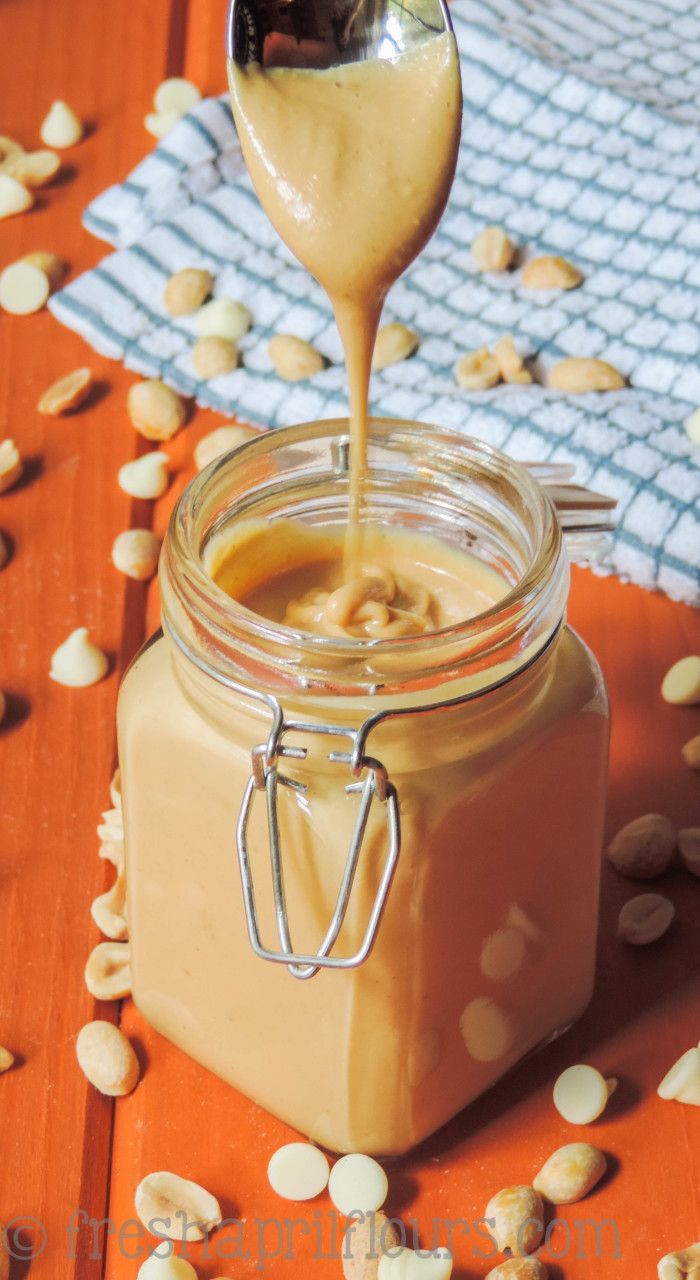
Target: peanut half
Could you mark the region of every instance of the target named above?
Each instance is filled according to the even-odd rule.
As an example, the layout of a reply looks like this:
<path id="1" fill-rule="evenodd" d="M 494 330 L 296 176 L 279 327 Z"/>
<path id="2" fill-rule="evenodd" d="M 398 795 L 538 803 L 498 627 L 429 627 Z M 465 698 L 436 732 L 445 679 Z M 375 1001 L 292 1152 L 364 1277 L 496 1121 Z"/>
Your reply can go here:
<path id="1" fill-rule="evenodd" d="M 26 262 L 19 261 L 8 265 L 0 274 L 0 307 L 11 314 L 23 316 L 36 313 L 44 307 L 50 292 L 50 281 L 42 270 L 36 266 Z"/>
<path id="2" fill-rule="evenodd" d="M 502 1189 L 489 1200 L 484 1216 L 499 1251 L 504 1252 L 508 1249 L 515 1256 L 524 1256 L 534 1251 L 541 1242 L 544 1231 L 544 1207 L 541 1197 L 533 1187 L 528 1185 L 514 1185 Z"/>
<path id="3" fill-rule="evenodd" d="M 196 445 L 194 451 L 194 459 L 198 472 L 219 457 L 231 451 L 260 434 L 252 428 L 232 425 L 217 428 L 203 437 Z"/>
<path id="4" fill-rule="evenodd" d="M 675 916 L 675 908 L 670 900 L 661 894 L 647 893 L 638 895 L 625 903 L 620 911 L 618 921 L 618 936 L 625 942 L 634 946 L 648 945 L 660 939 L 667 931 L 671 925 Z"/>
<path id="5" fill-rule="evenodd" d="M 515 252 L 515 247 L 504 229 L 498 226 L 487 226 L 478 233 L 472 241 L 471 250 L 472 257 L 478 269 L 484 272 L 505 272 L 512 263 Z"/>
<path id="6" fill-rule="evenodd" d="M 79 1066 L 90 1083 L 102 1094 L 113 1097 L 125 1096 L 132 1092 L 139 1080 L 140 1070 L 138 1061 L 131 1043 L 118 1027 L 108 1021 L 96 1020 L 85 1025 L 78 1034 L 76 1045 L 76 1053 Z"/>
<path id="7" fill-rule="evenodd" d="M 160 1171 L 147 1175 L 139 1184 L 135 1193 L 135 1208 L 140 1221 L 152 1234 L 175 1240 L 188 1241 L 201 1240 L 221 1222 L 222 1218 L 220 1207 L 216 1199 L 200 1185 L 167 1171 Z"/>
<path id="8" fill-rule="evenodd" d="M 39 188 L 48 184 L 57 174 L 61 166 L 61 160 L 55 151 L 46 149 L 14 156 L 5 161 L 2 166 L 2 171 L 8 174 L 29 188 Z"/>
<path id="9" fill-rule="evenodd" d="M 81 367 L 66 375 L 50 386 L 42 395 L 37 405 L 38 412 L 50 416 L 57 416 L 77 408 L 85 402 L 93 385 L 93 377 L 91 369 L 87 367 Z"/>
<path id="10" fill-rule="evenodd" d="M 171 276 L 167 281 L 164 292 L 164 303 L 169 314 L 176 317 L 191 314 L 199 309 L 211 292 L 214 282 L 212 275 L 207 270 L 196 268 L 184 268 Z"/>
<path id="11" fill-rule="evenodd" d="M 379 372 L 393 364 L 401 362 L 409 358 L 417 349 L 420 343 L 419 337 L 406 326 L 398 322 L 394 322 L 381 327 L 378 331 L 372 358 L 372 369 Z"/>
<path id="12" fill-rule="evenodd" d="M 0 166 L 4 165 L 5 161 L 15 156 L 25 154 L 25 149 L 21 144 L 11 137 L 4 135 L 0 135 Z"/>
<path id="13" fill-rule="evenodd" d="M 210 380 L 233 371 L 237 367 L 239 360 L 238 350 L 234 343 L 229 339 L 213 335 L 198 338 L 192 350 L 192 365 L 198 377 L 204 380 Z"/>
<path id="14" fill-rule="evenodd" d="M 624 377 L 609 363 L 600 359 L 584 357 L 569 357 L 561 360 L 550 369 L 546 384 L 552 389 L 567 393 L 580 394 L 618 390 L 626 385 Z"/>
<path id="15" fill-rule="evenodd" d="M 494 355 L 484 346 L 472 352 L 469 352 L 462 356 L 455 366 L 455 376 L 458 383 L 462 388 L 469 391 L 486 389 L 495 386 L 501 379 L 501 372 L 498 361 Z"/>
<path id="16" fill-rule="evenodd" d="M 0 494 L 11 488 L 20 478 L 23 468 L 23 463 L 14 440 L 8 438 L 0 441 Z"/>
<path id="17" fill-rule="evenodd" d="M 700 878 L 700 827 L 682 829 L 678 834 L 678 845 L 680 856 L 684 866 L 693 875 Z"/>
<path id="18" fill-rule="evenodd" d="M 527 385 L 532 383 L 533 379 L 531 373 L 526 369 L 523 358 L 517 350 L 511 335 L 506 333 L 497 341 L 494 348 L 494 355 L 498 364 L 501 377 L 505 383 Z"/>
<path id="19" fill-rule="evenodd" d="M 524 265 L 522 273 L 522 284 L 527 288 L 538 290 L 568 290 L 578 287 L 584 280 L 583 274 L 569 261 L 559 256 L 553 255 L 545 255 L 531 260 Z"/>
<path id="20" fill-rule="evenodd" d="M 626 877 L 634 879 L 650 879 L 662 874 L 670 865 L 676 845 L 676 833 L 670 821 L 662 815 L 653 813 L 640 816 L 629 823 L 618 832 L 608 847 L 607 856 L 616 870 Z"/>
<path id="21" fill-rule="evenodd" d="M 185 403 L 178 393 L 158 379 L 148 379 L 130 386 L 127 398 L 127 409 L 132 425 L 146 439 L 156 441 L 165 441 L 172 438 L 185 421 L 186 415 Z"/>
<path id="22" fill-rule="evenodd" d="M 169 479 L 167 455 L 155 450 L 123 465 L 118 472 L 118 484 L 122 491 L 138 499 L 151 500 L 159 498 L 168 488 Z"/>
<path id="23" fill-rule="evenodd" d="M 379 1210 L 358 1219 L 351 1220 L 344 1236 L 342 1247 L 342 1267 L 345 1280 L 377 1280 L 380 1257 L 400 1245 L 400 1236 L 397 1227 Z"/>
<path id="24" fill-rule="evenodd" d="M 0 1074 L 4 1073 L 12 1067 L 15 1061 L 14 1056 L 7 1048 L 0 1046 Z"/>
<path id="25" fill-rule="evenodd" d="M 549 1157 L 533 1180 L 533 1186 L 545 1200 L 557 1205 L 576 1203 L 585 1197 L 602 1178 L 607 1168 L 606 1158 L 602 1151 L 589 1143 L 572 1143 L 561 1147 Z"/>
<path id="26" fill-rule="evenodd" d="M 547 1280 L 548 1272 L 547 1267 L 537 1258 L 514 1258 L 504 1261 L 487 1273 L 486 1280 Z"/>
<path id="27" fill-rule="evenodd" d="M 290 334 L 277 334 L 271 338 L 268 344 L 268 353 L 278 375 L 288 381 L 298 381 L 307 379 L 322 371 L 325 365 L 324 359 L 320 352 L 305 340 Z"/>
<path id="28" fill-rule="evenodd" d="M 85 970 L 85 980 L 88 991 L 98 1000 L 118 1000 L 127 997 L 131 991 L 130 947 L 127 942 L 103 942 L 96 945 L 88 959 Z"/>
<path id="29" fill-rule="evenodd" d="M 692 1047 L 677 1060 L 667 1073 L 657 1090 L 659 1096 L 665 1100 L 674 1100 L 690 1105 L 700 1106 L 700 1047 Z"/>
<path id="30" fill-rule="evenodd" d="M 661 688 L 662 696 L 666 702 L 676 705 L 694 705 L 700 702 L 700 655 L 690 655 L 676 662 L 665 675 Z"/>
<path id="31" fill-rule="evenodd" d="M 667 1254 L 657 1263 L 657 1269 L 659 1280 L 685 1280 L 686 1276 L 690 1280 L 700 1280 L 700 1241 L 682 1250 Z"/>

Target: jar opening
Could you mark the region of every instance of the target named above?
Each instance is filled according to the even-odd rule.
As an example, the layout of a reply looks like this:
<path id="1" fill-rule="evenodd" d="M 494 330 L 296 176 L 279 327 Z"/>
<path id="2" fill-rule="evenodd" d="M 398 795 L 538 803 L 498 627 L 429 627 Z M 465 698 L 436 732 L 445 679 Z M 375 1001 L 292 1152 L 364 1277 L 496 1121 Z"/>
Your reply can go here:
<path id="1" fill-rule="evenodd" d="M 369 470 L 364 487 L 363 522 L 428 534 L 451 548 L 468 552 L 501 575 L 509 587 L 505 595 L 485 611 L 440 629 L 392 639 L 367 639 L 310 634 L 260 616 L 222 590 L 205 569 L 205 555 L 213 540 L 228 531 L 292 520 L 312 529 L 339 530 L 348 522 L 348 421 L 344 419 L 299 425 L 267 433 L 211 464 L 191 482 L 174 509 L 161 560 L 161 592 L 164 623 L 187 654 L 221 675 L 275 691 L 298 689 L 338 694 L 430 688 L 465 675 L 527 661 L 561 623 L 569 581 L 559 523 L 548 499 L 526 469 L 495 449 L 463 435 L 412 422 L 374 419 L 370 424 Z"/>

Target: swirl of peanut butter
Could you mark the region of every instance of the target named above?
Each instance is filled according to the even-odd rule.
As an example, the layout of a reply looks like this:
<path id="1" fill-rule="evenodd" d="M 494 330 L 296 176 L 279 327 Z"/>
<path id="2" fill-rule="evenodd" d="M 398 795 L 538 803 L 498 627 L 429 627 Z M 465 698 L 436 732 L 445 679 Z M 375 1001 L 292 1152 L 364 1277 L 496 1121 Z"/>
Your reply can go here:
<path id="1" fill-rule="evenodd" d="M 414 582 L 410 585 L 384 568 L 364 563 L 360 572 L 332 591 L 314 588 L 288 603 L 284 619 L 286 625 L 321 635 L 374 639 L 389 639 L 421 634 L 434 626 L 430 593 Z"/>

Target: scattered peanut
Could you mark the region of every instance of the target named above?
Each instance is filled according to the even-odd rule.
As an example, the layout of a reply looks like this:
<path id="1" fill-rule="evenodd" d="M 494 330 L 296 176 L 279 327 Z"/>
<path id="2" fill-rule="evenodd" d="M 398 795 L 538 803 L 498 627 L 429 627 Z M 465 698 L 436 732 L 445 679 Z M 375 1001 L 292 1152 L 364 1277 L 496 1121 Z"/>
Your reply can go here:
<path id="1" fill-rule="evenodd" d="M 578 287 L 584 279 L 583 274 L 571 263 L 562 257 L 554 255 L 546 255 L 530 260 L 524 265 L 522 273 L 522 284 L 527 288 L 538 290 L 568 290 Z"/>
<path id="2" fill-rule="evenodd" d="M 4 1073 L 12 1067 L 15 1061 L 14 1056 L 7 1048 L 0 1046 L 0 1074 Z"/>
<path id="3" fill-rule="evenodd" d="M 104 936 L 113 941 L 128 941 L 128 925 L 126 915 L 126 884 L 123 874 L 119 874 L 111 888 L 94 899 L 91 905 L 91 915 L 96 925 Z"/>
<path id="4" fill-rule="evenodd" d="M 124 998 L 131 993 L 130 947 L 127 942 L 109 942 L 98 943 L 93 949 L 88 959 L 85 970 L 85 980 L 88 991 L 98 1000 L 116 1000 Z"/>
<path id="5" fill-rule="evenodd" d="M 84 134 L 83 124 L 73 109 L 65 101 L 57 100 L 52 105 L 40 128 L 40 136 L 46 147 L 61 149 L 69 148 L 80 142 Z"/>
<path id="6" fill-rule="evenodd" d="M 469 352 L 462 356 L 455 366 L 455 376 L 458 383 L 465 390 L 480 390 L 492 387 L 501 380 L 501 372 L 497 359 L 486 347 L 482 347 L 475 351 Z"/>
<path id="7" fill-rule="evenodd" d="M 11 157 L 2 164 L 2 171 L 8 174 L 27 187 L 32 188 L 39 188 L 48 184 L 57 174 L 61 165 L 61 160 L 55 151 L 46 149 Z"/>
<path id="8" fill-rule="evenodd" d="M 675 916 L 675 909 L 672 902 L 663 895 L 654 893 L 639 894 L 625 903 L 620 911 L 618 921 L 618 936 L 625 942 L 634 946 L 645 946 L 657 941 L 667 932 Z"/>
<path id="9" fill-rule="evenodd" d="M 109 663 L 106 654 L 89 640 L 88 628 L 80 627 L 73 631 L 69 636 L 52 654 L 49 675 L 52 680 L 67 687 L 81 688 L 90 686 L 100 681 L 107 672 Z"/>
<path id="10" fill-rule="evenodd" d="M 137 1280 L 198 1280 L 197 1273 L 191 1263 L 184 1258 L 173 1255 L 164 1256 L 154 1253 L 147 1258 L 141 1265 L 137 1273 Z"/>
<path id="11" fill-rule="evenodd" d="M 160 551 L 160 539 L 148 529 L 129 529 L 118 535 L 113 544 L 111 556 L 114 566 L 118 571 L 135 580 L 146 581 L 153 577 L 157 570 Z"/>
<path id="12" fill-rule="evenodd" d="M 606 1158 L 599 1149 L 587 1143 L 572 1143 L 561 1147 L 551 1155 L 533 1180 L 533 1186 L 545 1200 L 557 1205 L 575 1203 L 584 1198 L 601 1179 L 607 1168 Z"/>
<path id="13" fill-rule="evenodd" d="M 691 414 L 684 424 L 686 433 L 692 444 L 700 445 L 700 407 Z"/>
<path id="14" fill-rule="evenodd" d="M 485 272 L 505 272 L 512 262 L 515 252 L 515 247 L 504 229 L 498 226 L 487 226 L 476 235 L 471 246 L 471 254 L 478 269 Z"/>
<path id="15" fill-rule="evenodd" d="M 515 1256 L 522 1256 L 532 1253 L 541 1242 L 544 1231 L 544 1207 L 541 1197 L 530 1185 L 517 1185 L 503 1188 L 489 1200 L 484 1215 L 491 1234 L 500 1252 L 508 1250 Z"/>
<path id="16" fill-rule="evenodd" d="M 691 769 L 700 770 L 700 735 L 697 735 L 686 743 L 683 747 L 681 753 L 684 761 Z"/>
<path id="17" fill-rule="evenodd" d="M 137 499 L 150 500 L 159 498 L 167 489 L 169 480 L 167 455 L 155 450 L 123 465 L 118 471 L 118 483 L 122 491 Z"/>
<path id="18" fill-rule="evenodd" d="M 152 1234 L 176 1240 L 196 1241 L 202 1239 L 221 1223 L 222 1217 L 220 1207 L 216 1199 L 200 1185 L 167 1171 L 160 1171 L 147 1175 L 139 1184 L 135 1193 L 135 1208 L 140 1221 Z"/>
<path id="19" fill-rule="evenodd" d="M 9 313 L 16 315 L 29 315 L 37 312 L 46 304 L 50 290 L 50 283 L 47 276 L 37 266 L 24 262 L 15 262 L 4 269 L 0 275 L 0 306 Z"/>
<path id="20" fill-rule="evenodd" d="M 491 997 L 477 997 L 466 1006 L 460 1018 L 459 1027 L 468 1052 L 477 1061 L 484 1062 L 493 1061 L 506 1055 L 513 1044 L 513 1027 L 508 1014 Z"/>
<path id="21" fill-rule="evenodd" d="M 607 849 L 608 858 L 618 872 L 632 879 L 650 879 L 662 874 L 668 867 L 672 859 L 676 845 L 676 833 L 670 821 L 664 816 L 652 813 L 638 817 L 619 830 Z"/>
<path id="22" fill-rule="evenodd" d="M 148 379 L 130 386 L 127 399 L 127 409 L 132 424 L 139 433 L 148 440 L 165 441 L 172 438 L 185 421 L 186 415 L 185 403 L 178 393 L 161 381 L 154 379 Z"/>
<path id="23" fill-rule="evenodd" d="M 175 110 L 182 117 L 201 100 L 201 93 L 197 86 L 190 81 L 180 77 L 171 77 L 160 83 L 154 94 L 154 107 L 156 112 L 162 115 Z"/>
<path id="24" fill-rule="evenodd" d="M 329 1178 L 329 1164 L 324 1152 L 308 1143 L 296 1142 L 283 1145 L 273 1153 L 268 1165 L 267 1176 L 273 1190 L 281 1197 L 287 1200 L 304 1201 L 315 1198 L 326 1188 Z"/>
<path id="25" fill-rule="evenodd" d="M 361 1219 L 351 1220 L 344 1236 L 341 1254 L 344 1280 L 376 1280 L 381 1255 L 396 1248 L 400 1243 L 400 1237 L 398 1229 L 380 1210 Z"/>
<path id="26" fill-rule="evenodd" d="M 683 1280 L 687 1277 L 691 1280 L 700 1280 L 700 1242 L 689 1246 L 685 1249 L 668 1254 L 661 1258 L 657 1266 L 659 1280 Z"/>
<path id="27" fill-rule="evenodd" d="M 119 1028 L 109 1021 L 96 1020 L 85 1025 L 78 1034 L 76 1045 L 76 1053 L 79 1066 L 90 1083 L 102 1094 L 112 1097 L 122 1097 L 132 1092 L 139 1080 L 140 1070 L 138 1061 L 131 1043 Z"/>
<path id="28" fill-rule="evenodd" d="M 207 270 L 196 268 L 184 268 L 171 276 L 167 281 L 164 292 L 164 305 L 171 316 L 179 316 L 191 314 L 199 309 L 211 292 L 214 282 L 213 278 Z"/>
<path id="29" fill-rule="evenodd" d="M 199 377 L 205 380 L 209 380 L 233 371 L 238 366 L 238 352 L 234 343 L 228 339 L 212 335 L 205 337 L 199 338 L 192 349 L 192 363 L 195 371 Z"/>
<path id="30" fill-rule="evenodd" d="M 23 463 L 15 443 L 12 439 L 6 438 L 0 442 L 0 494 L 12 487 L 22 475 Z"/>
<path id="31" fill-rule="evenodd" d="M 512 336 L 508 334 L 502 336 L 495 344 L 494 353 L 499 369 L 501 377 L 506 383 L 527 385 L 532 383 L 533 379 L 531 373 L 526 369 L 523 358 L 515 347 Z"/>
<path id="32" fill-rule="evenodd" d="M 700 827 L 681 829 L 678 834 L 678 846 L 681 859 L 686 869 L 695 876 L 700 877 Z"/>
<path id="33" fill-rule="evenodd" d="M 10 159 L 15 156 L 24 154 L 25 150 L 23 146 L 14 139 L 4 135 L 0 135 L 0 165 L 4 164 L 6 160 Z"/>
<path id="34" fill-rule="evenodd" d="M 144 125 L 147 131 L 154 137 L 160 140 L 165 137 L 182 118 L 182 112 L 171 110 L 165 113 L 147 113 L 144 119 Z"/>
<path id="35" fill-rule="evenodd" d="M 29 209 L 35 204 L 34 196 L 30 190 L 7 173 L 0 172 L 0 219 L 16 215 Z"/>
<path id="36" fill-rule="evenodd" d="M 49 251 L 34 251 L 22 257 L 21 261 L 37 267 L 42 270 L 49 280 L 51 292 L 55 291 L 61 284 L 67 272 L 67 266 L 58 256 Z"/>
<path id="37" fill-rule="evenodd" d="M 567 1122 L 578 1125 L 593 1123 L 602 1113 L 618 1081 L 606 1080 L 598 1070 L 586 1064 L 577 1064 L 568 1068 L 557 1078 L 553 1090 L 553 1099 L 556 1109 Z"/>
<path id="38" fill-rule="evenodd" d="M 93 385 L 93 377 L 91 369 L 87 367 L 81 367 L 66 375 L 50 386 L 40 399 L 37 405 L 38 412 L 46 415 L 57 416 L 77 408 L 85 402 Z"/>
<path id="39" fill-rule="evenodd" d="M 243 426 L 222 426 L 209 433 L 199 441 L 194 450 L 194 459 L 198 472 L 215 460 L 260 434 L 253 429 Z"/>
<path id="40" fill-rule="evenodd" d="M 609 363 L 599 359 L 583 357 L 569 357 L 561 360 L 550 369 L 547 384 L 550 388 L 567 393 L 580 394 L 610 391 L 622 388 L 626 385 L 624 377 Z"/>
<path id="41" fill-rule="evenodd" d="M 515 1258 L 509 1259 L 499 1264 L 487 1274 L 486 1280 L 547 1280 L 548 1273 L 547 1268 L 538 1258 Z"/>
<path id="42" fill-rule="evenodd" d="M 291 334 L 277 334 L 268 342 L 268 353 L 278 375 L 288 381 L 300 381 L 311 377 L 323 370 L 325 362 L 322 354 L 309 343 Z"/>
<path id="43" fill-rule="evenodd" d="M 204 304 L 198 311 L 195 323 L 198 337 L 221 337 L 235 343 L 250 329 L 252 322 L 251 312 L 245 304 L 229 298 L 219 297 Z"/>
<path id="44" fill-rule="evenodd" d="M 385 1254 L 380 1258 L 377 1272 L 378 1280 L 448 1280 L 452 1273 L 453 1263 L 452 1254 L 446 1249 L 437 1249 L 429 1252 L 425 1251 L 417 1252 L 403 1247 Z"/>
<path id="45" fill-rule="evenodd" d="M 667 672 L 663 680 L 661 688 L 662 697 L 665 701 L 674 705 L 694 705 L 700 702 L 700 655 L 691 655 L 677 661 Z"/>
<path id="46" fill-rule="evenodd" d="M 700 1047 L 693 1047 L 683 1054 L 671 1068 L 663 1079 L 657 1090 L 659 1096 L 665 1100 L 674 1100 L 690 1105 L 700 1106 Z"/>
<path id="47" fill-rule="evenodd" d="M 338 1159 L 331 1170 L 328 1183 L 328 1189 L 331 1201 L 340 1212 L 348 1216 L 354 1213 L 370 1213 L 380 1209 L 383 1205 L 388 1193 L 388 1178 L 382 1166 L 372 1157 L 358 1153 L 351 1153 Z"/>
<path id="48" fill-rule="evenodd" d="M 378 331 L 372 359 L 372 369 L 378 371 L 382 370 L 393 364 L 406 360 L 416 351 L 420 343 L 419 337 L 406 326 L 397 322 L 382 326 Z"/>

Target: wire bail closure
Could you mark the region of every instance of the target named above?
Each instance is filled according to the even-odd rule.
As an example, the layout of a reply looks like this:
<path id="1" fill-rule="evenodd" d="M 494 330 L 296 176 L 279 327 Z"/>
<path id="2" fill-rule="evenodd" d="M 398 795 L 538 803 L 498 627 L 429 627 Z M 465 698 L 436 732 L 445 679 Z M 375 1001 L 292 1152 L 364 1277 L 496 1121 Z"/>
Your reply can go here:
<path id="1" fill-rule="evenodd" d="M 357 731 L 334 725 L 285 721 L 281 707 L 277 703 L 273 712 L 273 725 L 268 741 L 253 748 L 251 754 L 252 772 L 244 793 L 236 829 L 237 850 L 249 939 L 256 956 L 274 963 L 285 964 L 293 977 L 304 980 L 314 976 L 322 969 L 350 969 L 360 966 L 371 953 L 396 868 L 401 845 L 398 797 L 382 762 L 364 753 L 367 734 L 372 725 L 369 720 Z M 286 902 L 278 812 L 278 786 L 283 785 L 303 794 L 308 786 L 280 772 L 279 764 L 282 759 L 303 760 L 308 756 L 307 748 L 284 744 L 283 738 L 289 733 L 318 735 L 350 739 L 351 751 L 330 750 L 327 757 L 330 762 L 348 767 L 353 780 L 345 785 L 345 794 L 358 794 L 359 802 L 353 832 L 332 918 L 317 953 L 306 954 L 294 952 Z M 378 889 L 361 945 L 354 955 L 341 957 L 331 954 L 346 918 L 371 809 L 375 802 L 385 807 L 388 847 Z M 265 792 L 273 894 L 280 951 L 270 949 L 262 943 L 248 841 L 248 829 L 255 798 L 259 792 Z"/>

